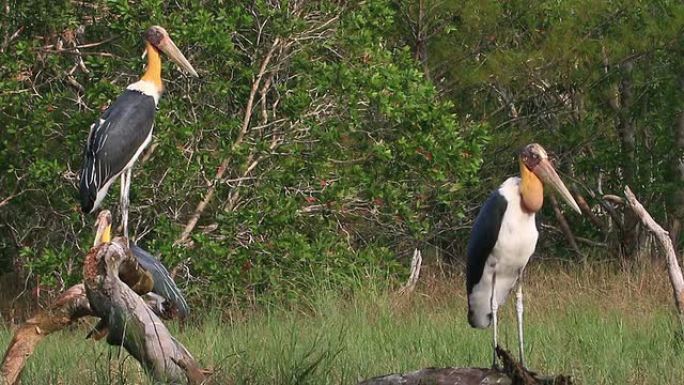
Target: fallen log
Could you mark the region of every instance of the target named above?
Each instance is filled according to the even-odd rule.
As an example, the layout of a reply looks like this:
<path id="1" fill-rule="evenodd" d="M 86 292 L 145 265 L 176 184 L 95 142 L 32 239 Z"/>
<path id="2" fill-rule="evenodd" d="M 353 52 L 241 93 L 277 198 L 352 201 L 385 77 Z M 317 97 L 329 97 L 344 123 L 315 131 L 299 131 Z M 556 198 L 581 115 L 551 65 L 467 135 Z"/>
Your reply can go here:
<path id="1" fill-rule="evenodd" d="M 116 238 L 110 243 L 106 243 L 92 249 L 86 257 L 84 264 L 84 282 L 87 296 L 94 314 L 104 320 L 108 327 L 107 342 L 112 345 L 122 346 L 135 358 L 154 381 L 163 383 L 199 385 L 205 381 L 205 376 L 197 363 L 185 347 L 172 336 L 161 320 L 150 308 L 139 295 L 120 279 L 120 269 L 128 264 L 136 264 L 124 238 Z"/>
<path id="2" fill-rule="evenodd" d="M 41 340 L 51 333 L 61 330 L 77 321 L 81 317 L 93 315 L 93 313 L 86 295 L 86 290 L 84 284 L 77 284 L 64 292 L 46 309 L 39 312 L 22 324 L 16 331 L 5 353 L 0 370 L 0 383 L 10 385 L 18 384 L 21 373 L 27 360 Z"/>
<path id="3" fill-rule="evenodd" d="M 497 354 L 504 365 L 503 369 L 485 368 L 426 368 L 403 374 L 391 374 L 376 377 L 362 381 L 357 385 L 474 385 L 489 384 L 512 385 L 571 385 L 573 380 L 568 376 L 541 376 L 526 369 L 506 351 L 497 346 Z"/>

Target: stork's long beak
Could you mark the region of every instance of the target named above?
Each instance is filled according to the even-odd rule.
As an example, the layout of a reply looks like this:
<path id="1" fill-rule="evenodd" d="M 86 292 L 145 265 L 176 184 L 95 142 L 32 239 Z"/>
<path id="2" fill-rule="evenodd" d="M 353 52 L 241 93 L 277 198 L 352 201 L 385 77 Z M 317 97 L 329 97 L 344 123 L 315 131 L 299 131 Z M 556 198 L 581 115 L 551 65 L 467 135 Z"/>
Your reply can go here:
<path id="1" fill-rule="evenodd" d="M 104 210 L 99 213 L 96 224 L 97 229 L 93 247 L 99 246 L 100 244 L 110 242 L 111 240 L 111 220 L 112 222 L 111 214 L 109 210 Z"/>
<path id="2" fill-rule="evenodd" d="M 158 47 L 161 50 L 172 60 L 179 66 L 187 71 L 195 77 L 199 77 L 197 73 L 193 67 L 171 39 L 167 36 Z"/>
<path id="3" fill-rule="evenodd" d="M 534 174 L 541 179 L 544 184 L 549 185 L 560 194 L 561 197 L 577 212 L 581 214 L 581 210 L 572 196 L 556 172 L 551 163 L 548 159 L 542 159 L 533 170 Z"/>

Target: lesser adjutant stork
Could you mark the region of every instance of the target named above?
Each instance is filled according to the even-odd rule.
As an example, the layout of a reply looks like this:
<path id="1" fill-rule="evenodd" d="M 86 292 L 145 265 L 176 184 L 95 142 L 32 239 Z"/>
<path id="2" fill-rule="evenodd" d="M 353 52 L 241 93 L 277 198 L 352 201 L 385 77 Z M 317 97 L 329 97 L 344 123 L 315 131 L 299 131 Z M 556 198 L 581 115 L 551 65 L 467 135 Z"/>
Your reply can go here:
<path id="1" fill-rule="evenodd" d="M 144 149 L 151 142 L 156 107 L 163 90 L 161 75 L 161 52 L 197 78 L 197 73 L 169 36 L 165 29 L 159 26 L 152 26 L 144 34 L 147 63 L 146 71 L 140 80 L 131 84 L 127 88 L 104 112 L 97 121 L 91 126 L 84 153 L 84 159 L 80 174 L 80 197 L 82 212 L 91 213 L 97 209 L 106 195 L 109 188 L 116 178 L 121 176 L 121 207 L 124 236 L 128 237 L 128 197 L 131 179 L 131 168 Z"/>
<path id="2" fill-rule="evenodd" d="M 521 364 L 524 364 L 522 275 L 525 267 L 535 249 L 539 234 L 535 215 L 541 209 L 543 202 L 543 185 L 548 185 L 557 191 L 576 212 L 581 213 L 576 202 L 557 174 L 548 158 L 546 151 L 538 144 L 534 143 L 526 146 L 519 154 L 520 177 L 510 177 L 496 190 L 491 194 L 482 207 L 474 223 L 467 248 L 466 282 L 468 299 L 468 320 L 471 327 L 480 328 L 493 327 L 493 366 L 496 366 L 497 328 L 497 310 L 505 301 L 516 283 L 516 307 L 518 330 L 518 338 Z"/>

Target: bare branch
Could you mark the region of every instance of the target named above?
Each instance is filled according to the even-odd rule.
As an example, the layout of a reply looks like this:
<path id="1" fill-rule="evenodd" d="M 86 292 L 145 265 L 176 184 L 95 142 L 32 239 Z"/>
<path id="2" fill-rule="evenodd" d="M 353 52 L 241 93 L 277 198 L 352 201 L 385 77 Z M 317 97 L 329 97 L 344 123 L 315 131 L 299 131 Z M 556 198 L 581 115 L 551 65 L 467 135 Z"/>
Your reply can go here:
<path id="1" fill-rule="evenodd" d="M 422 262 L 422 255 L 420 251 L 416 248 L 413 255 L 411 263 L 410 275 L 408 279 L 406 284 L 400 289 L 399 294 L 409 294 L 413 292 L 419 278 Z"/>
<path id="2" fill-rule="evenodd" d="M 20 375 L 28 359 L 40 341 L 46 336 L 54 332 L 61 330 L 77 321 L 81 317 L 93 315 L 89 302 L 86 296 L 85 286 L 81 283 L 73 286 L 60 295 L 49 308 L 42 310 L 29 319 L 16 330 L 4 356 L 0 373 L 0 382 L 9 385 L 19 384 Z"/>
<path id="3" fill-rule="evenodd" d="M 231 147 L 232 152 L 241 145 L 248 130 L 251 118 L 254 99 L 263 77 L 275 51 L 281 43 L 281 38 L 275 38 L 269 50 L 262 61 L 257 76 L 253 81 L 247 103 L 245 108 L 242 126 L 235 141 Z M 225 157 L 221 163 L 214 178 L 214 182 L 209 187 L 203 200 L 198 204 L 178 239 L 173 244 L 180 245 L 187 244 L 189 237 L 207 206 L 213 198 L 218 181 L 223 178 L 223 175 L 228 167 L 230 161 L 230 157 Z"/>
<path id="4" fill-rule="evenodd" d="M 636 215 L 642 222 L 656 237 L 664 249 L 667 263 L 669 276 L 673 291 L 676 306 L 679 313 L 680 321 L 684 327 L 684 277 L 675 252 L 669 233 L 660 226 L 645 209 L 637 199 L 629 187 L 625 187 L 625 194 L 628 203 Z"/>

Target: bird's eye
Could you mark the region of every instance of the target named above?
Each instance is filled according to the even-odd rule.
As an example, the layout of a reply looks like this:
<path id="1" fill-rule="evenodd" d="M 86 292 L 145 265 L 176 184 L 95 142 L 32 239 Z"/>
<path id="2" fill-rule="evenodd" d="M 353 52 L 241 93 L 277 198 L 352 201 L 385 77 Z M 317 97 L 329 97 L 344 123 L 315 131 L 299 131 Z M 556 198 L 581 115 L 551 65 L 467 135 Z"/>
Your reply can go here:
<path id="1" fill-rule="evenodd" d="M 539 155 L 535 153 L 532 154 L 533 159 L 538 159 L 539 157 Z"/>

